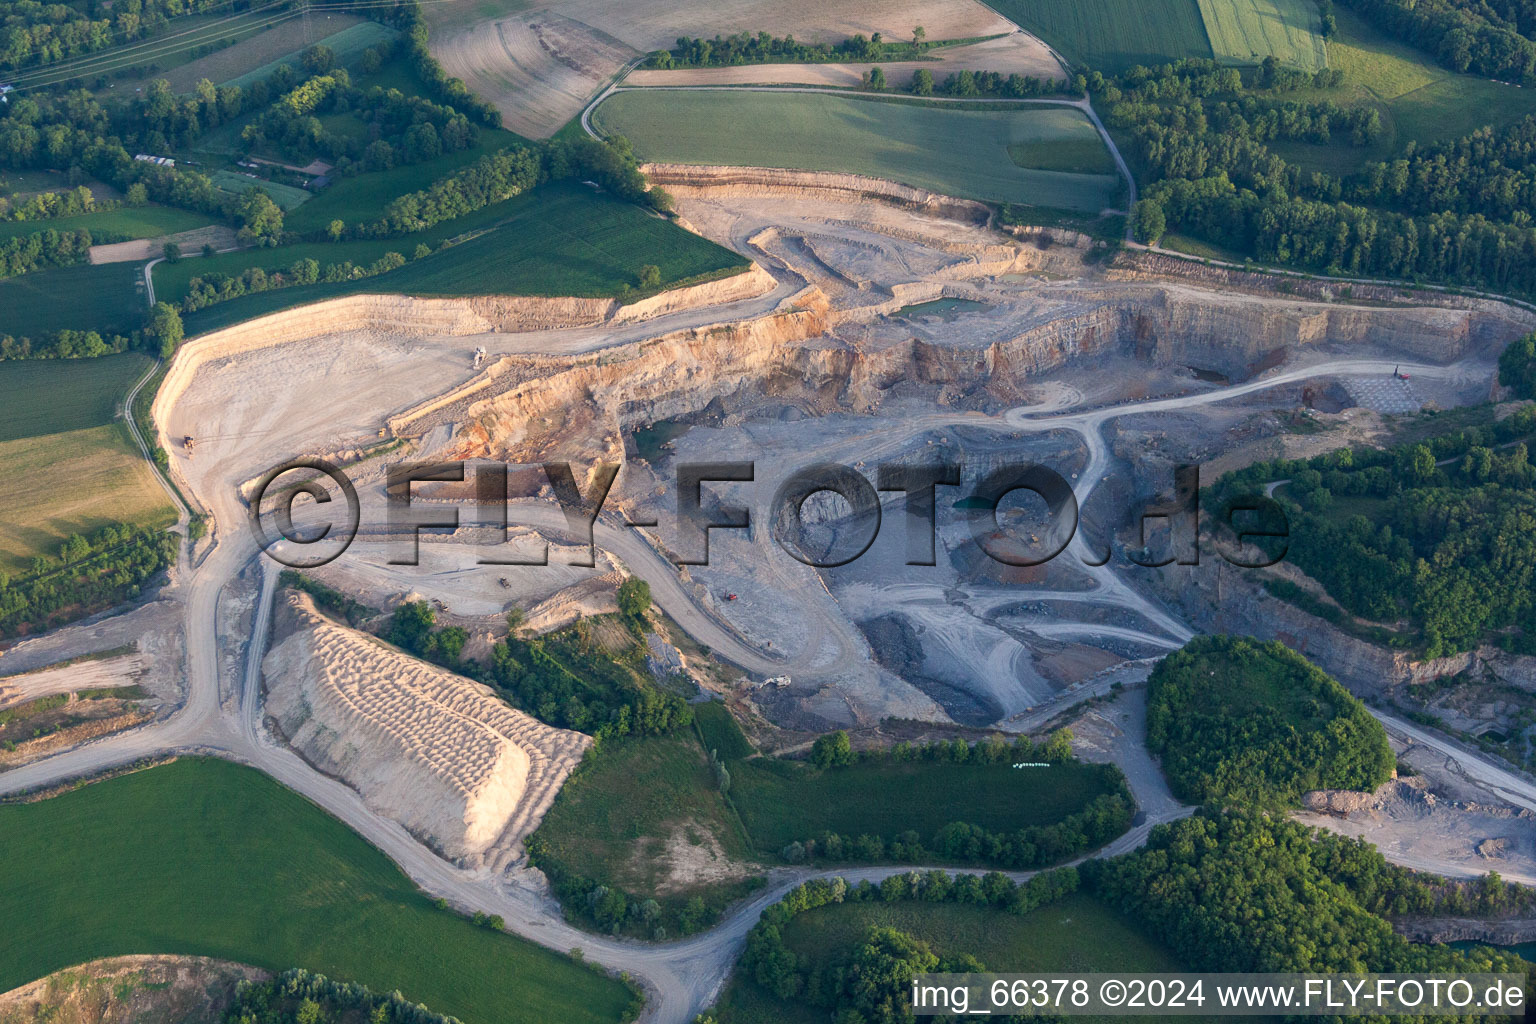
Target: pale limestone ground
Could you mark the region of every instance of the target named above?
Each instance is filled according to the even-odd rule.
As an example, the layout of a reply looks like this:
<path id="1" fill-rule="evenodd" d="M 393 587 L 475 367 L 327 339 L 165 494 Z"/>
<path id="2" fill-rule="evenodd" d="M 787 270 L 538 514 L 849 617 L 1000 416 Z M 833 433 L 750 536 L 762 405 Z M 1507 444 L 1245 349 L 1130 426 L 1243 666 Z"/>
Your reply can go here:
<path id="1" fill-rule="evenodd" d="M 488 687 L 416 659 L 368 635 L 337 624 L 317 613 L 308 595 L 290 594 L 280 610 L 279 625 L 288 635 L 272 647 L 262 664 L 269 691 L 267 711 L 293 746 L 318 767 L 355 787 L 375 810 L 400 822 L 454 859 L 504 868 L 516 857 L 522 840 L 536 825 L 591 741 L 585 735 L 548 726 L 504 704 Z"/>

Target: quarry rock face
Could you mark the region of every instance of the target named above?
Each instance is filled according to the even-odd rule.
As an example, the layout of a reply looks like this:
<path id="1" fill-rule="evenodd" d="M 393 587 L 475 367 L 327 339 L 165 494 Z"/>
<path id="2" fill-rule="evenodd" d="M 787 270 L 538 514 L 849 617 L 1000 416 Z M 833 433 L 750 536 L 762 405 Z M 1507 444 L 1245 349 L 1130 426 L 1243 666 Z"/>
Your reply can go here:
<path id="1" fill-rule="evenodd" d="M 485 686 L 409 656 L 368 635 L 339 625 L 319 614 L 308 595 L 292 594 L 280 607 L 280 628 L 288 634 L 265 657 L 262 668 L 268 689 L 267 711 L 293 746 L 322 771 L 339 777 L 360 792 L 370 807 L 429 840 L 450 858 L 479 864 L 493 848 L 510 853 L 539 820 L 591 741 L 585 735 L 548 726 L 496 699 Z"/>

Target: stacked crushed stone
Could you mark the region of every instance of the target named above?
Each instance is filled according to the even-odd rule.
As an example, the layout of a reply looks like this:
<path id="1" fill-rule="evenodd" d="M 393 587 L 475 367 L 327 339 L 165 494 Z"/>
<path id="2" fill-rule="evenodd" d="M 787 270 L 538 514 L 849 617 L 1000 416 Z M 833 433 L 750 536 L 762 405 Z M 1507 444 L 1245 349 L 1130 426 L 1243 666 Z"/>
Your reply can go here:
<path id="1" fill-rule="evenodd" d="M 263 669 L 269 691 L 267 709 L 294 747 L 322 770 L 338 776 L 360 792 L 369 806 L 428 840 L 450 858 L 501 871 L 518 858 L 522 839 L 536 826 L 591 741 L 583 734 L 553 728 L 503 704 L 484 686 L 411 657 L 320 615 L 307 595 L 290 594 L 284 618 L 293 630 L 264 658 Z"/>

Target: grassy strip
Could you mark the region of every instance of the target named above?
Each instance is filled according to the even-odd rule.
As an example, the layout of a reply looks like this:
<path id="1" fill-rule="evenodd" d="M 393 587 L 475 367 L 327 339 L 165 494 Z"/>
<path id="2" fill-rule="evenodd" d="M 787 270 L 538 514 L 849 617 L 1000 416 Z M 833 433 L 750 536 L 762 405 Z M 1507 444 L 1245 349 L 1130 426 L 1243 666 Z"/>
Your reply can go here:
<path id="1" fill-rule="evenodd" d="M 184 759 L 37 803 L 0 807 L 0 907 L 12 939 L 0 947 L 0 989 L 9 989 L 74 963 L 128 953 L 207 955 L 279 970 L 298 965 L 385 992 L 394 990 L 469 1024 L 607 1024 L 625 1019 L 632 997 L 623 985 L 544 948 L 481 926 L 434 905 L 388 858 L 333 817 L 253 769 L 215 760 Z"/>
<path id="2" fill-rule="evenodd" d="M 49 230 L 60 231 L 89 230 L 96 245 L 173 234 L 208 226 L 211 222 L 208 217 L 194 212 L 162 206 L 144 206 L 122 208 L 43 220 L 16 220 L 0 222 L 0 239 L 28 235 Z"/>
<path id="3" fill-rule="evenodd" d="M 593 119 L 602 132 L 626 136 L 642 160 L 691 164 L 772 167 L 876 176 L 957 197 L 1055 207 L 1095 213 L 1114 204 L 1122 183 L 1113 175 L 1077 174 L 1021 168 L 1008 156 L 1010 144 L 1084 139 L 1093 129 L 1081 111 L 1060 105 L 943 103 L 932 106 L 889 96 L 871 98 L 865 93 L 849 94 L 650 89 L 618 92 L 595 110 Z"/>
<path id="4" fill-rule="evenodd" d="M 748 266 L 745 258 L 639 208 L 577 184 L 554 184 L 415 236 L 366 242 L 312 243 L 232 254 L 247 265 L 285 267 L 302 254 L 329 249 L 350 252 L 358 246 L 410 255 L 422 239 L 447 239 L 472 224 L 486 228 L 480 234 L 388 273 L 358 280 L 287 288 L 247 295 L 186 315 L 188 334 L 202 333 L 268 313 L 343 295 L 367 293 L 454 297 L 479 294 L 639 298 L 662 289 L 733 275 Z M 647 263 L 660 269 L 660 284 L 651 291 L 638 290 L 639 272 Z M 239 263 L 219 263 L 225 273 L 239 269 Z"/>

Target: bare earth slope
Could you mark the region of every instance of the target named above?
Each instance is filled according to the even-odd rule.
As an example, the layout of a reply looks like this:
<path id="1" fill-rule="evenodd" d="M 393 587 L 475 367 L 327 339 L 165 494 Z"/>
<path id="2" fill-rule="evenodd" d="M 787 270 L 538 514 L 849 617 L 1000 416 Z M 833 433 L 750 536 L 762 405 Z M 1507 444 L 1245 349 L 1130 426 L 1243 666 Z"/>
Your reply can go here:
<path id="1" fill-rule="evenodd" d="M 205 957 L 156 955 L 107 958 L 68 968 L 0 995 L 0 1024 L 138 1024 L 152 1020 L 156 1024 L 216 1024 L 233 998 L 237 982 L 265 978 L 266 971 Z"/>
<path id="2" fill-rule="evenodd" d="M 499 701 L 482 685 L 410 657 L 365 634 L 341 626 L 320 615 L 307 595 L 293 594 L 282 607 L 278 627 L 289 634 L 269 652 L 262 665 L 269 689 L 267 710 L 296 749 L 317 766 L 356 787 L 371 807 L 426 838 L 452 859 L 479 862 L 487 850 L 509 851 L 534 827 L 590 742 L 583 734 L 551 728 Z"/>

